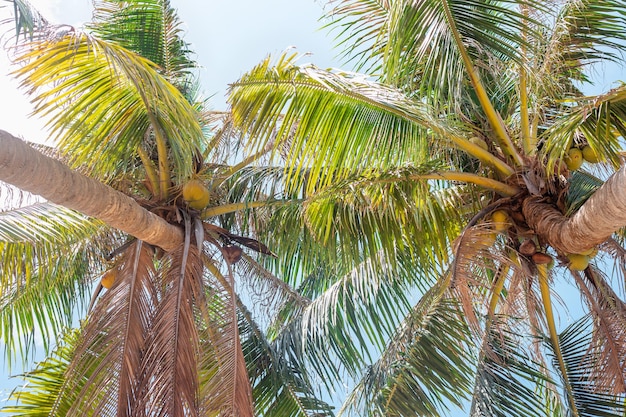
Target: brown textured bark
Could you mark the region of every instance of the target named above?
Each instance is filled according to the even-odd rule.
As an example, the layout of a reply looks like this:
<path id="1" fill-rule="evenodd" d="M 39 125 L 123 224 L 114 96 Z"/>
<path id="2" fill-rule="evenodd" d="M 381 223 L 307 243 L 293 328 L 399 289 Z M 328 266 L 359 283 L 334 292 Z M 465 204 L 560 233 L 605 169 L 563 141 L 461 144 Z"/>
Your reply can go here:
<path id="1" fill-rule="evenodd" d="M 168 251 L 172 251 L 180 247 L 183 241 L 183 234 L 181 229 L 171 224 L 140 206 L 136 201 L 106 185 L 72 170 L 57 160 L 47 157 L 31 147 L 27 143 L 0 129 L 0 179 L 21 189 L 41 196 L 49 201 L 78 211 L 86 215 L 100 219 L 111 226 L 134 236 L 139 239 Z"/>
<path id="2" fill-rule="evenodd" d="M 626 165 L 624 165 L 606 181 L 604 185 L 594 193 L 572 217 L 567 218 L 553 206 L 544 202 L 539 197 L 529 197 L 523 202 L 522 209 L 527 223 L 534 231 L 554 248 L 563 253 L 580 253 L 593 247 L 605 241 L 616 231 L 626 225 Z"/>

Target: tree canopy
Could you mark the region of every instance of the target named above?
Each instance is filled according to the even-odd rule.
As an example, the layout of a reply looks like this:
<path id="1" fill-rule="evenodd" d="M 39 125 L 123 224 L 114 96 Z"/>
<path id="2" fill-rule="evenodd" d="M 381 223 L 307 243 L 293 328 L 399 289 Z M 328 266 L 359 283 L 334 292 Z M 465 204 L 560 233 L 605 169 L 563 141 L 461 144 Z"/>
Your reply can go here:
<path id="1" fill-rule="evenodd" d="M 1 133 L 0 179 L 48 200 L 0 212 L 0 335 L 11 359 L 29 350 L 33 330 L 43 331 L 52 356 L 24 377 L 30 384 L 15 392 L 16 404 L 3 409 L 13 415 L 306 416 L 439 416 L 469 404 L 468 415 L 507 416 L 624 416 L 626 404 L 624 274 L 625 176 L 620 160 L 623 143 L 625 86 L 591 97 L 581 93 L 592 62 L 622 61 L 626 4 L 622 1 L 390 1 L 335 0 L 327 14 L 347 60 L 358 72 L 320 69 L 290 52 L 267 58 L 231 85 L 226 112 L 210 112 L 198 98 L 192 60 L 173 6 L 165 0 L 97 1 L 92 23 L 85 30 L 53 26 L 22 1 L 15 1 L 17 32 L 31 35 L 17 45 L 15 74 L 41 114 L 47 117 L 56 148 L 39 147 L 40 156 L 7 133 Z M 559 333 L 554 299 L 561 280 L 578 288 L 587 314 Z M 72 313 L 92 296 L 79 328 L 70 329 Z M 59 194 L 50 184 L 75 184 L 73 193 Z M 150 237 L 136 230 L 145 218 L 151 218 Z M 20 171 L 24 160 L 39 161 L 32 171 Z"/>

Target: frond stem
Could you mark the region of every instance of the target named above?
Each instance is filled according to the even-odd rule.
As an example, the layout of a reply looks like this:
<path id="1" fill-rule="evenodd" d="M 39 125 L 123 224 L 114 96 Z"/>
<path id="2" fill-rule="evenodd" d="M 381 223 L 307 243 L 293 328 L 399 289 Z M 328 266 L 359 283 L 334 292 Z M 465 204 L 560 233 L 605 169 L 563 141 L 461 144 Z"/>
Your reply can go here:
<path id="1" fill-rule="evenodd" d="M 152 194 L 156 196 L 160 196 L 160 187 L 159 178 L 156 169 L 153 162 L 149 157 L 146 151 L 145 151 L 140 144 L 137 149 L 138 154 L 141 160 L 147 175 L 149 181 L 152 188 Z"/>
<path id="2" fill-rule="evenodd" d="M 506 278 L 510 269 L 510 265 L 506 264 L 504 265 L 500 265 L 498 269 L 493 287 L 488 310 L 488 317 L 493 317 L 501 294 L 505 284 Z"/>
<path id="3" fill-rule="evenodd" d="M 451 133 L 440 126 L 436 122 L 419 118 L 412 114 L 402 110 L 396 106 L 388 106 L 381 103 L 368 96 L 349 91 L 345 89 L 340 91 L 334 90 L 329 90 L 331 92 L 364 102 L 383 111 L 393 114 L 401 118 L 430 129 L 443 137 L 449 139 L 460 149 L 466 152 L 470 155 L 491 166 L 506 177 L 513 174 L 514 170 L 507 164 L 479 146 L 474 144 L 465 138 Z M 289 81 L 273 80 L 272 83 L 278 86 L 286 85 L 291 89 L 298 87 L 316 89 L 320 89 L 319 85 L 310 82 L 296 81 L 291 80 Z M 254 81 L 236 82 L 233 86 L 255 87 L 260 84 L 264 84 L 264 82 Z"/>
<path id="4" fill-rule="evenodd" d="M 206 208 L 202 213 L 202 218 L 207 218 L 249 209 L 257 208 L 267 206 L 283 206 L 291 203 L 302 202 L 302 200 L 278 200 L 274 201 L 261 201 L 245 202 L 226 204 L 218 206 Z"/>
<path id="5" fill-rule="evenodd" d="M 213 191 L 234 174 L 247 166 L 251 163 L 257 160 L 266 154 L 271 150 L 271 147 L 267 146 L 260 151 L 248 156 L 238 163 L 234 165 L 229 167 L 214 180 L 211 185 L 211 191 Z"/>
<path id="6" fill-rule="evenodd" d="M 409 175 L 401 179 L 416 180 L 440 180 L 455 181 L 474 184 L 484 188 L 492 190 L 505 197 L 510 197 L 516 195 L 520 190 L 516 187 L 509 185 L 493 179 L 484 177 L 476 174 L 453 171 L 438 171 L 430 173 Z M 398 182 L 400 179 L 383 179 L 370 181 L 371 184 L 378 183 L 383 183 Z"/>
<path id="7" fill-rule="evenodd" d="M 518 166 L 523 166 L 524 162 L 522 158 L 517 152 L 507 132 L 501 117 L 495 109 L 489 98 L 488 94 L 479 77 L 478 73 L 471 60 L 458 30 L 447 0 L 442 3 L 447 20 L 463 61 L 465 65 L 473 87 L 483 109 L 490 123 L 494 129 L 501 146 L 513 159 Z"/>
<path id="8" fill-rule="evenodd" d="M 171 179 L 168 156 L 167 141 L 162 131 L 158 125 L 154 116 L 150 113 L 150 118 L 153 124 L 157 149 L 159 170 L 160 188 L 160 200 L 166 200 L 168 199 Z"/>
<path id="9" fill-rule="evenodd" d="M 572 393 L 572 389 L 564 360 L 560 346 L 560 343 L 556 327 L 551 300 L 550 289 L 548 281 L 547 265 L 537 265 L 539 283 L 548 329 L 550 334 L 550 338 L 554 347 L 555 354 L 557 358 L 559 369 L 562 375 L 565 386 L 566 395 L 570 404 L 572 414 L 574 417 L 578 417 L 579 415 Z"/>
<path id="10" fill-rule="evenodd" d="M 507 177 L 514 174 L 514 170 L 507 164 L 488 151 L 462 137 L 451 135 L 449 138 L 457 147 L 470 155 L 491 166 L 494 168 L 505 177 Z"/>

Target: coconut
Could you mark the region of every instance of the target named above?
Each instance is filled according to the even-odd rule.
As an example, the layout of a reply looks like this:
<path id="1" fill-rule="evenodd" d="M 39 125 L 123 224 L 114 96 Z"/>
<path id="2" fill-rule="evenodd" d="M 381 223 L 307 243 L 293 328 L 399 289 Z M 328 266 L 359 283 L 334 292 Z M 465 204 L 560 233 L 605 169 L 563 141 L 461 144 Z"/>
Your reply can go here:
<path id="1" fill-rule="evenodd" d="M 531 256 L 536 253 L 536 246 L 535 242 L 531 239 L 525 239 L 520 246 L 519 251 L 522 254 L 526 256 Z"/>
<path id="2" fill-rule="evenodd" d="M 114 269 L 112 269 L 108 271 L 102 276 L 100 283 L 104 288 L 109 289 L 112 287 L 117 277 L 117 271 Z"/>
<path id="3" fill-rule="evenodd" d="M 539 265 L 542 264 L 548 265 L 549 264 L 553 261 L 553 258 L 549 255 L 541 252 L 537 252 L 532 255 L 532 259 L 534 263 Z"/>
<path id="4" fill-rule="evenodd" d="M 188 203 L 189 207 L 193 208 L 197 210 L 201 210 L 205 208 L 208 204 L 210 199 L 210 193 L 208 189 L 204 185 L 200 180 L 194 179 L 184 184 L 182 192 L 184 200 Z"/>
<path id="5" fill-rule="evenodd" d="M 207 189 L 207 193 L 201 198 L 197 200 L 189 201 L 188 203 L 189 207 L 193 208 L 197 210 L 202 210 L 208 206 L 210 198 L 211 197 Z"/>
<path id="6" fill-rule="evenodd" d="M 501 232 L 507 229 L 510 225 L 509 221 L 509 217 L 506 211 L 502 210 L 497 210 L 492 213 L 491 218 L 494 224 L 495 231 Z"/>
<path id="7" fill-rule="evenodd" d="M 196 179 L 193 179 L 184 184 L 182 191 L 184 200 L 188 201 L 192 201 L 201 199 L 208 191 L 202 182 Z"/>
<path id="8" fill-rule="evenodd" d="M 583 155 L 581 150 L 577 148 L 570 148 L 565 159 L 565 162 L 569 170 L 572 171 L 579 169 L 583 162 Z"/>
<path id="9" fill-rule="evenodd" d="M 594 258 L 598 253 L 598 249 L 597 247 L 593 247 L 589 249 L 580 253 L 581 255 L 585 255 L 589 257 L 590 258 Z"/>
<path id="10" fill-rule="evenodd" d="M 585 160 L 591 163 L 596 163 L 600 162 L 600 159 L 597 153 L 588 145 L 587 145 L 582 148 L 582 155 L 584 159 Z"/>
<path id="11" fill-rule="evenodd" d="M 587 268 L 590 259 L 589 256 L 580 254 L 568 254 L 567 256 L 570 262 L 569 266 L 572 270 L 581 271 L 585 270 Z"/>

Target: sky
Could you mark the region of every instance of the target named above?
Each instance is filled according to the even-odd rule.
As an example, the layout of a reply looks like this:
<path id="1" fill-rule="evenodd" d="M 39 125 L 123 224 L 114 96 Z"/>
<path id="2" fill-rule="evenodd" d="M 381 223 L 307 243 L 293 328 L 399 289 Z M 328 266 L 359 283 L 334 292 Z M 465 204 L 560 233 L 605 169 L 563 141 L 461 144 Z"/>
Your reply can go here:
<path id="1" fill-rule="evenodd" d="M 171 0 L 172 5 L 178 9 L 179 16 L 184 23 L 185 39 L 196 53 L 196 61 L 200 64 L 199 75 L 203 93 L 213 109 L 218 110 L 225 108 L 225 94 L 229 83 L 233 82 L 269 54 L 276 55 L 290 47 L 301 53 L 309 53 L 300 62 L 311 62 L 322 68 L 335 67 L 351 70 L 335 58 L 339 50 L 333 49 L 333 37 L 318 19 L 323 15 L 324 0 L 228 0 L 207 2 L 195 0 Z M 9 77 L 10 67 L 5 54 L 0 51 L 0 128 L 31 141 L 43 141 L 47 138 L 42 120 L 27 117 L 31 112 L 31 107 L 27 99 L 18 91 L 16 82 Z M 91 0 L 30 0 L 51 22 L 69 24 L 80 27 L 91 18 Z M 623 74 L 623 69 L 608 65 L 595 67 L 596 86 L 586 89 L 589 94 L 595 94 L 615 86 L 614 80 L 626 78 Z M 7 370 L 0 355 L 0 405 L 14 383 L 7 380 Z M 6 18 L 9 12 L 6 7 L 0 9 L 0 20 Z"/>
<path id="2" fill-rule="evenodd" d="M 303 58 L 301 62 L 312 62 L 324 68 L 341 66 L 333 57 L 337 54 L 332 48 L 332 35 L 325 29 L 320 29 L 323 24 L 319 20 L 323 13 L 323 0 L 237 0 L 205 2 L 190 0 L 172 0 L 171 4 L 177 9 L 185 30 L 185 40 L 190 43 L 196 59 L 200 66 L 199 73 L 203 94 L 209 99 L 210 107 L 216 111 L 225 108 L 225 94 L 228 86 L 269 54 L 276 55 L 290 47 L 295 47 L 298 53 L 311 53 Z M 24 119 L 32 110 L 26 98 L 17 91 L 17 84 L 8 77 L 9 65 L 5 54 L 0 52 L 0 89 L 3 99 L 0 103 L 0 128 L 31 141 L 40 141 L 45 139 L 43 124 L 39 119 Z M 91 0 L 30 0 L 50 22 L 69 24 L 80 27 L 91 18 Z M 0 19 L 7 17 L 10 10 L 6 7 L 0 10 Z"/>

